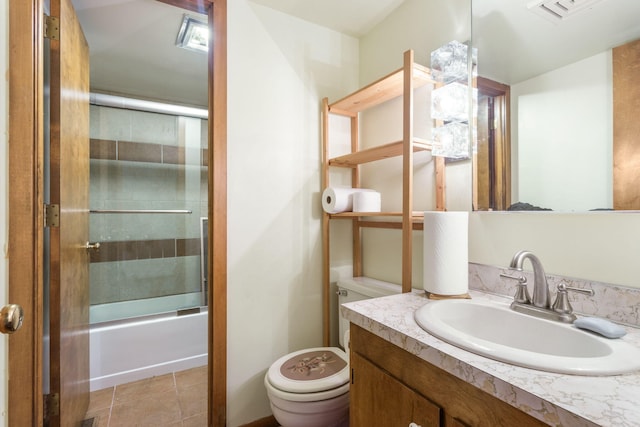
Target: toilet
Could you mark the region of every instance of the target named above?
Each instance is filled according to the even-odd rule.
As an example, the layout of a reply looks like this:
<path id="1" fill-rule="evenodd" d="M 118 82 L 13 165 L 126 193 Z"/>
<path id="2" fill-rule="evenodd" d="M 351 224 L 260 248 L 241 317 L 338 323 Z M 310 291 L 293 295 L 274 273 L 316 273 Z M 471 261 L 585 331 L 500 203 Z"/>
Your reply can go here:
<path id="1" fill-rule="evenodd" d="M 349 354 L 338 347 L 317 347 L 299 350 L 281 357 L 270 366 L 264 380 L 273 415 L 282 427 L 347 427 L 349 423 Z M 358 277 L 337 280 L 339 305 L 349 302 L 389 295 L 402 292 L 400 286 L 368 278 Z M 348 338 L 349 322 L 339 316 L 340 343 L 348 352 Z"/>

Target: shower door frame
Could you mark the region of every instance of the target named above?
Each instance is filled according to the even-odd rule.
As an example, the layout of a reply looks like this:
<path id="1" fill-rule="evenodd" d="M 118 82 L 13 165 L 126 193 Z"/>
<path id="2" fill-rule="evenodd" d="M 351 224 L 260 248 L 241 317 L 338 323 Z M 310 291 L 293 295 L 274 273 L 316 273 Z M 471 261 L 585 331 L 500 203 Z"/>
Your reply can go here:
<path id="1" fill-rule="evenodd" d="M 43 426 L 42 374 L 43 308 L 42 258 L 44 217 L 42 168 L 43 164 L 43 22 L 44 0 L 23 0 L 9 5 L 9 231 L 9 300 L 23 303 L 27 317 L 20 332 L 9 338 L 9 388 L 16 392 L 8 392 L 9 421 L 18 419 L 23 425 Z M 227 0 L 157 0 L 192 11 L 207 14 L 210 31 L 208 69 L 209 126 L 208 213 L 209 218 L 208 251 L 208 280 L 209 284 L 208 307 L 208 426 L 221 427 L 226 426 L 227 342 L 227 180 Z"/>

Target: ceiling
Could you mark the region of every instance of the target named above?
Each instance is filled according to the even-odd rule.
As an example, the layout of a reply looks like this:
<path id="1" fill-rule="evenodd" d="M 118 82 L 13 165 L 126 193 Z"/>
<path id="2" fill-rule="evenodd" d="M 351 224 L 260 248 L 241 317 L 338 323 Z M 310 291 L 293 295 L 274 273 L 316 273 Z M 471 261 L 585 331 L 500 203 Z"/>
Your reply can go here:
<path id="1" fill-rule="evenodd" d="M 91 54 L 91 85 L 93 91 L 122 94 L 203 107 L 207 105 L 207 90 L 206 83 L 207 63 L 206 54 L 176 48 L 175 41 L 185 11 L 154 0 L 72 0 L 89 43 Z M 527 5 L 533 0 L 473 0 L 473 22 L 474 44 L 479 50 L 479 74 L 504 83 L 512 84 L 640 37 L 640 0 L 602 0 L 589 10 L 578 13 L 562 22 L 553 23 L 528 10 Z M 251 0 L 253 2 L 356 37 L 364 35 L 406 0 Z"/>
<path id="2" fill-rule="evenodd" d="M 205 54 L 186 50 L 175 47 L 175 42 L 185 11 L 154 0 L 72 0 L 90 47 L 91 75 L 91 91 L 106 93 L 123 94 L 150 99 L 203 107 L 207 106 L 207 60 Z M 364 35 L 405 0 L 252 0 L 253 2 L 356 37 Z M 201 20 L 206 21 L 206 17 L 201 14 Z"/>
<path id="3" fill-rule="evenodd" d="M 91 90 L 97 92 L 123 94 L 155 100 L 166 101 L 195 106 L 206 107 L 208 101 L 207 90 L 207 54 L 175 47 L 176 38 L 186 11 L 154 0 L 72 0 L 90 47 Z M 200 15 L 201 19 L 206 22 L 206 16 Z M 190 12 L 189 16 L 199 16 Z"/>
<path id="4" fill-rule="evenodd" d="M 319 25 L 356 37 L 362 37 L 406 0 L 283 0 L 251 0 L 254 2 Z"/>
<path id="5" fill-rule="evenodd" d="M 633 40 L 640 38 L 640 0 L 602 0 L 562 21 L 547 19 L 529 10 L 527 5 L 537 0 L 473 0 L 473 43 L 478 49 L 478 74 L 508 84 L 513 84 L 541 74 Z"/>

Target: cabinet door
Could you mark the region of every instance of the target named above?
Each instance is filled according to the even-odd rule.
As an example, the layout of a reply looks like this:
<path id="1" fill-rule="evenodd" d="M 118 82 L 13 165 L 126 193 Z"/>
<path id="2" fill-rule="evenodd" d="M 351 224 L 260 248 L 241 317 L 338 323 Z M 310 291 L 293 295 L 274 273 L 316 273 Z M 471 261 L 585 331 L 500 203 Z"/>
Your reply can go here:
<path id="1" fill-rule="evenodd" d="M 441 413 L 441 409 L 432 402 L 422 396 L 414 391 L 413 391 L 413 412 L 411 417 L 413 425 L 410 424 L 410 427 L 419 427 L 440 426 Z"/>
<path id="2" fill-rule="evenodd" d="M 470 427 L 465 423 L 464 423 L 456 418 L 452 417 L 445 413 L 444 416 L 444 427 Z"/>
<path id="3" fill-rule="evenodd" d="M 352 369 L 352 382 L 350 390 L 350 427 L 368 427 L 372 426 L 385 427 L 402 427 L 412 425 L 423 427 L 438 427 L 440 423 L 440 409 L 431 402 L 404 385 L 356 353 L 352 352 L 350 361 Z"/>

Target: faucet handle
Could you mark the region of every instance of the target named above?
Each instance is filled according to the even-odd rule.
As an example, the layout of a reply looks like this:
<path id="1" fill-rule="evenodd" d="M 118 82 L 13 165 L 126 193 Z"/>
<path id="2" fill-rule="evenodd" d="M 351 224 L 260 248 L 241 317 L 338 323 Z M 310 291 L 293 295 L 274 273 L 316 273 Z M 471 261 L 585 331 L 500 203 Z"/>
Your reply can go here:
<path id="1" fill-rule="evenodd" d="M 507 275 L 509 274 L 500 273 L 500 277 L 508 278 L 511 279 L 516 280 L 520 283 L 518 284 L 526 284 L 527 282 L 527 280 L 525 276 L 523 275 L 515 276 Z"/>
<path id="2" fill-rule="evenodd" d="M 568 291 L 570 291 L 585 294 L 591 296 L 595 295 L 593 289 L 584 289 L 567 286 L 564 282 L 560 282 L 557 287 L 557 294 L 556 299 L 552 306 L 553 311 L 560 313 L 572 314 L 573 309 L 568 299 Z"/>
<path id="3" fill-rule="evenodd" d="M 531 299 L 528 292 L 527 283 L 527 278 L 523 275 L 517 276 L 513 276 L 502 273 L 501 272 L 500 276 L 506 278 L 517 280 L 518 282 L 516 290 L 516 293 L 514 297 L 514 302 L 525 304 L 531 304 Z"/>

